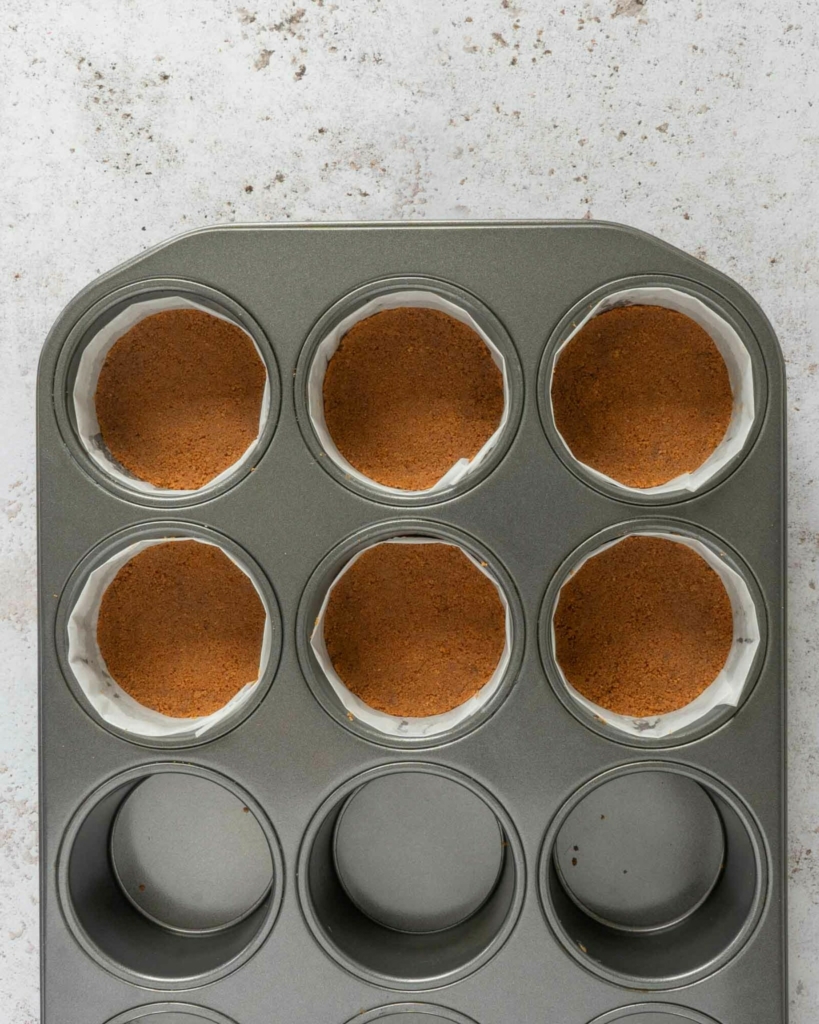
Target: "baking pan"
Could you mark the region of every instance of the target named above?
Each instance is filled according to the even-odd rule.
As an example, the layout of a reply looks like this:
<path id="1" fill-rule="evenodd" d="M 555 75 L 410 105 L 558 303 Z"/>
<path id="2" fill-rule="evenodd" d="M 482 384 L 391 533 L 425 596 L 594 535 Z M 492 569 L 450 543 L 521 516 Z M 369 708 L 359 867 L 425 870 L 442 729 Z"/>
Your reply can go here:
<path id="1" fill-rule="evenodd" d="M 781 353 L 769 323 L 752 298 L 722 273 L 642 232 L 605 222 L 238 226 L 193 232 L 144 253 L 89 284 L 60 315 L 45 344 L 38 377 L 38 456 L 43 1024 L 266 1024 L 270 1021 L 501 1024 L 520 1019 L 545 1024 L 782 1024 L 785 1020 L 785 386 Z M 739 337 L 752 401 L 738 448 L 695 490 L 632 493 L 596 477 L 574 461 L 552 421 L 548 386 L 560 347 L 589 312 L 636 288 L 696 302 Z M 741 692 L 676 730 L 624 730 L 577 702 L 554 659 L 550 621 L 561 585 L 584 556 L 632 532 L 669 535 L 699 545 L 741 580 L 750 610 Z M 311 372 L 322 338 L 364 305 L 398 293 L 430 293 L 472 318 L 503 359 L 507 417 L 497 442 L 474 472 L 432 494 L 399 494 L 371 488 L 327 455 L 310 413 Z M 89 697 L 70 637 L 73 613 L 92 572 L 130 544 L 175 536 L 216 542 L 251 576 L 268 612 L 268 653 L 251 697 L 209 729 L 166 734 L 134 731 Z M 310 635 L 328 588 L 349 560 L 370 544 L 399 536 L 459 543 L 497 582 L 507 602 L 508 661 L 492 697 L 449 729 L 388 732 L 351 714 L 327 680 Z M 83 351 L 100 330 L 136 302 L 191 301 L 237 322 L 250 334 L 268 369 L 268 407 L 251 455 L 213 488 L 184 495 L 136 488 L 91 453 L 78 423 L 74 395 Z M 659 857 L 639 840 L 646 842 L 675 837 Z M 237 807 L 250 823 L 234 829 Z"/>

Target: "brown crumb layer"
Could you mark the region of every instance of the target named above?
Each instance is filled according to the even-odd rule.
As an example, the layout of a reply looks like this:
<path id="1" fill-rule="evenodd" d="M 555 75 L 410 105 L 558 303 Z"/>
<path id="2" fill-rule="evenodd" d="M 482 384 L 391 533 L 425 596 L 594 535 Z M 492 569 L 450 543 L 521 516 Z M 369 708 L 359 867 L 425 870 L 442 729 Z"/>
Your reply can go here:
<path id="1" fill-rule="evenodd" d="M 472 459 L 498 428 L 504 405 L 502 375 L 483 340 L 468 326 L 441 311 L 404 307 L 380 312 L 352 326 L 327 366 L 323 388 L 325 421 L 336 446 L 352 466 L 371 479 L 386 486 L 410 490 L 423 490 L 433 486 L 459 459 Z"/>
<path id="2" fill-rule="evenodd" d="M 100 373 L 95 396 L 96 410 L 103 441 L 114 458 L 138 478 L 167 489 L 184 490 L 201 488 L 238 460 L 257 437 L 267 371 L 251 340 L 239 327 L 198 310 L 182 309 L 161 312 L 144 318 L 121 337 L 109 351 Z"/>
<path id="3" fill-rule="evenodd" d="M 591 319 L 563 350 L 556 364 L 552 384 L 552 401 L 555 423 L 576 459 L 628 486 L 642 488 L 658 486 L 701 466 L 721 442 L 731 421 L 733 398 L 726 365 L 711 337 L 692 318 L 660 306 L 636 305 L 613 309 Z"/>
<path id="4" fill-rule="evenodd" d="M 266 610 L 251 580 L 219 548 L 194 541 L 179 541 L 155 545 L 137 554 L 121 568 L 103 595 L 97 627 L 98 646 L 111 675 L 127 693 L 144 706 L 175 718 L 207 716 L 225 705 L 245 685 L 258 678 Z"/>
<path id="5" fill-rule="evenodd" d="M 385 543 L 367 550 L 334 586 L 325 615 L 324 639 L 335 669 L 346 686 L 370 707 L 400 717 L 424 717 L 448 711 L 468 700 L 493 676 L 505 645 L 505 613 L 495 585 L 455 546 L 440 544 L 405 544 Z"/>
<path id="6" fill-rule="evenodd" d="M 715 679 L 725 664 L 733 642 L 733 623 L 730 599 L 719 576 L 698 553 L 680 543 L 657 537 L 637 536 L 627 538 L 590 559 L 562 588 L 554 618 L 557 660 L 570 684 L 591 702 L 619 714 L 641 717 L 667 713 L 689 704 Z"/>

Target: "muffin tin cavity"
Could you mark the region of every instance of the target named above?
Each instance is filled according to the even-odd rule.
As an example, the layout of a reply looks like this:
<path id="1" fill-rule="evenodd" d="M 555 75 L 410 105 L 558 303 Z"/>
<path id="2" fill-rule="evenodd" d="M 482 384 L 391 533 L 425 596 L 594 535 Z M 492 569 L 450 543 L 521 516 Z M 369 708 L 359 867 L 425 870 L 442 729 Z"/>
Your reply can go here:
<path id="1" fill-rule="evenodd" d="M 225 295 L 198 283 L 162 279 L 120 289 L 88 311 L 74 327 L 58 371 L 59 412 L 70 447 L 88 471 L 107 487 L 144 504 L 173 506 L 199 502 L 221 493 L 253 469 L 274 431 L 280 406 L 280 384 L 275 359 L 263 332 L 248 313 Z M 232 336 L 247 346 L 247 367 L 224 365 L 227 339 L 215 340 L 209 347 L 212 370 L 209 377 L 201 360 L 187 371 L 169 364 L 163 371 L 151 370 L 151 345 L 160 363 L 167 362 L 169 346 L 159 338 L 143 340 L 137 353 L 115 368 L 112 362 L 103 370 L 112 348 L 133 328 L 145 330 L 149 317 L 166 317 L 175 312 L 197 318 L 195 323 L 171 325 L 165 321 L 162 331 L 186 330 L 192 337 L 215 321 L 241 332 Z M 118 445 L 124 445 L 146 469 L 140 476 L 116 458 L 104 441 L 97 410 L 97 397 L 104 403 L 104 417 Z M 191 454 L 191 464 L 198 464 L 201 480 L 196 487 L 172 482 L 174 465 L 183 466 L 186 448 Z M 161 408 L 148 415 L 148 403 L 158 388 L 171 388 L 175 372 L 178 378 L 167 396 L 167 424 L 163 423 Z M 236 417 L 237 393 L 245 394 L 248 411 L 241 423 Z M 130 373 L 138 392 L 129 393 L 126 382 Z M 157 473 L 164 479 L 161 485 L 150 481 Z M 250 427 L 250 408 L 259 409 Z M 262 379 L 261 392 L 250 377 Z M 102 372 L 104 394 L 98 391 Z"/>
<path id="2" fill-rule="evenodd" d="M 104 470 L 120 482 L 142 492 L 170 490 L 180 495 L 216 486 L 248 458 L 261 433 L 270 405 L 270 390 L 264 365 L 253 340 L 234 320 L 180 295 L 134 302 L 97 331 L 84 348 L 74 382 L 73 401 L 79 437 L 88 454 Z M 244 404 L 255 417 L 255 427 L 241 422 L 237 416 Z M 228 353 L 241 346 L 233 365 L 229 365 Z M 201 341 L 202 352 L 197 360 L 192 354 Z"/>
<path id="3" fill-rule="evenodd" d="M 265 899 L 273 883 L 273 857 L 261 826 L 245 805 L 231 792 L 200 777 L 165 773 L 143 780 L 121 804 L 112 826 L 110 847 L 111 867 L 123 893 L 146 918 L 169 930 L 187 934 L 204 934 L 225 930 L 248 916 Z"/>
<path id="4" fill-rule="evenodd" d="M 611 928 L 629 932 L 653 932 L 679 923 L 698 909 L 718 882 L 726 850 L 721 820 L 705 790 L 693 780 L 668 773 L 648 772 L 615 778 L 587 795 L 569 814 L 555 840 L 554 863 L 564 890 L 586 915 Z"/>
<path id="5" fill-rule="evenodd" d="M 547 834 L 541 859 L 540 886 L 547 918 L 566 949 L 594 973 L 629 987 L 652 989 L 679 987 L 713 973 L 739 951 L 749 938 L 761 914 L 767 888 L 767 862 L 756 824 L 732 793 L 708 775 L 680 765 L 648 762 L 611 770 L 580 788 L 558 813 Z"/>
<path id="6" fill-rule="evenodd" d="M 384 523 L 355 535 L 327 556 L 311 578 L 302 601 L 297 631 L 304 670 L 315 696 L 339 723 L 369 740 L 395 746 L 421 746 L 442 742 L 466 733 L 489 717 L 510 690 L 522 652 L 522 616 L 515 590 L 497 559 L 473 540 L 445 525 L 408 519 L 400 523 Z M 335 666 L 325 640 L 326 613 L 335 587 L 364 553 L 392 545 L 442 545 L 463 555 L 493 587 L 481 597 L 498 601 L 497 618 L 503 616 L 505 641 L 492 656 L 493 669 L 485 659 L 487 677 L 472 695 L 451 710 L 415 717 L 391 714 L 366 703 L 345 684 Z M 446 645 L 452 646 L 458 665 L 465 661 L 458 636 L 436 635 L 430 638 L 430 665 L 434 667 L 446 654 Z M 396 603 L 394 627 L 401 630 L 404 595 L 392 594 Z M 431 582 L 424 576 L 407 582 L 415 586 L 422 601 Z M 458 606 L 441 613 L 441 619 L 457 621 Z M 475 608 L 487 622 L 491 621 L 482 605 Z M 419 637 L 413 634 L 405 638 L 417 646 Z M 393 619 L 386 613 L 380 617 L 388 625 Z M 393 637 L 385 637 L 385 643 L 401 641 Z M 443 653 L 436 648 L 444 643 Z"/>
<path id="7" fill-rule="evenodd" d="M 376 282 L 350 293 L 325 314 L 311 333 L 300 358 L 296 384 L 297 407 L 305 438 L 337 479 L 370 498 L 401 504 L 428 503 L 448 498 L 474 485 L 499 461 L 515 432 L 522 402 L 521 376 L 517 356 L 505 331 L 495 316 L 472 296 L 449 284 L 422 277 Z M 354 340 L 356 326 L 393 310 L 381 341 L 372 321 L 366 326 L 367 338 L 358 339 L 354 355 L 343 348 L 345 335 Z M 366 351 L 383 347 L 383 377 L 373 381 L 366 393 L 361 392 L 366 365 L 373 363 Z M 340 451 L 357 452 L 355 460 L 378 463 L 380 472 L 367 476 Z M 394 314 L 402 310 L 431 313 L 424 321 L 404 323 Z M 439 376 L 429 369 L 437 348 L 441 362 Z M 480 364 L 480 343 L 496 369 Z M 453 444 L 450 464 L 441 463 L 442 453 Z M 455 339 L 446 317 L 469 329 L 454 331 Z M 448 429 L 435 428 L 436 420 L 449 424 Z M 402 349 L 390 358 L 389 345 Z M 332 364 L 341 347 L 340 362 Z"/>
<path id="8" fill-rule="evenodd" d="M 154 764 L 131 770 L 109 781 L 86 800 L 70 825 L 60 856 L 59 880 L 63 910 L 75 936 L 94 959 L 111 972 L 135 983 L 168 989 L 196 987 L 229 973 L 252 955 L 274 923 L 283 892 L 283 868 L 275 833 L 256 802 L 229 780 L 205 769 L 179 764 Z"/>
<path id="9" fill-rule="evenodd" d="M 321 805 L 305 837 L 300 856 L 299 887 L 303 910 L 316 938 L 330 955 L 349 970 L 384 987 L 402 989 L 437 988 L 472 973 L 502 945 L 517 917 L 523 892 L 523 861 L 516 833 L 502 807 L 467 778 L 442 766 L 409 763 L 379 767 L 351 780 Z"/>
<path id="10" fill-rule="evenodd" d="M 104 543 L 81 564 L 64 597 L 62 611 L 65 662 L 68 676 L 81 703 L 107 727 L 137 742 L 170 745 L 196 743 L 231 728 L 258 704 L 275 670 L 281 645 L 281 629 L 275 597 L 261 570 L 232 542 L 214 532 L 191 525 L 170 523 L 136 527 Z M 178 595 L 180 622 L 189 617 L 192 628 L 203 631 L 201 639 L 216 653 L 223 648 L 227 666 L 237 660 L 236 643 L 250 643 L 254 652 L 259 639 L 258 663 L 254 669 L 245 655 L 237 663 L 246 664 L 249 677 L 232 696 L 226 692 L 224 705 L 192 717 L 177 717 L 139 702 L 118 683 L 101 652 L 98 630 L 101 606 L 118 574 L 140 553 L 177 543 L 197 544 L 217 552 L 244 575 L 253 586 L 264 620 L 260 636 L 243 621 L 235 621 L 231 633 L 208 621 L 209 604 L 200 607 L 189 580 L 177 594 L 179 583 L 160 571 L 156 585 L 163 588 L 164 600 L 172 610 Z M 144 642 L 153 649 L 156 672 L 164 665 L 169 673 L 173 669 L 174 647 L 166 650 L 148 636 Z M 191 679 L 191 689 L 204 691 L 198 700 L 213 705 L 206 677 Z M 177 651 L 188 645 L 187 659 L 194 668 L 198 655 L 189 637 L 180 637 Z M 152 614 L 150 606 L 134 623 L 144 629 Z M 117 639 L 116 627 L 109 622 L 109 645 Z M 129 666 L 128 650 L 117 651 Z M 214 666 L 202 663 L 210 678 Z M 218 608 L 219 591 L 212 594 Z M 221 568 L 228 563 L 219 561 L 214 568 Z M 213 694 L 222 694 L 221 683 Z M 213 677 L 214 687 L 221 677 Z M 209 575 L 204 582 L 211 587 Z"/>
<path id="11" fill-rule="evenodd" d="M 559 457 L 583 479 L 611 496 L 638 503 L 678 502 L 706 489 L 734 470 L 751 446 L 764 408 L 765 390 L 760 376 L 756 347 L 745 328 L 716 297 L 680 281 L 636 277 L 601 287 L 580 303 L 564 319 L 547 346 L 539 379 L 541 410 L 547 433 Z M 712 341 L 724 365 L 731 394 L 730 415 L 724 430 L 715 428 L 720 416 L 716 406 L 708 409 L 710 428 L 694 416 L 699 395 L 709 393 L 716 403 L 719 387 L 703 368 L 704 353 L 697 355 L 677 349 L 667 340 L 675 329 L 685 338 L 685 321 L 616 327 L 609 321 L 613 339 L 608 346 L 600 339 L 592 343 L 584 329 L 596 318 L 631 306 L 666 311 L 694 322 Z M 662 467 L 685 460 L 685 448 L 701 453 L 687 469 L 660 482 L 634 484 L 607 474 L 594 466 L 614 460 L 626 466 L 624 475 L 634 481 L 662 476 Z M 646 356 L 644 363 L 629 341 L 629 331 L 652 330 L 658 340 L 659 351 Z M 688 372 L 705 374 L 696 392 L 683 401 L 685 379 L 675 361 L 688 362 Z M 587 418 L 584 440 L 574 442 L 590 460 L 583 462 L 559 428 L 576 431 L 579 418 Z M 575 341 L 589 354 L 582 360 L 576 347 L 560 373 L 561 360 Z M 629 417 L 626 402 L 635 403 L 639 413 Z M 652 431 L 674 431 L 653 440 Z M 714 441 L 705 443 L 705 433 L 710 432 Z M 625 368 L 633 364 L 631 378 Z M 645 373 L 645 385 L 638 380 Z M 715 374 L 723 371 L 717 363 Z"/>
<path id="12" fill-rule="evenodd" d="M 452 781 L 436 775 L 403 773 L 385 776 L 365 784 L 347 799 L 336 821 L 333 852 L 337 877 L 353 903 L 370 919 L 396 931 L 422 934 L 442 931 L 456 926 L 472 916 L 493 892 L 503 866 L 503 834 L 491 809 L 478 797 Z"/>
<path id="13" fill-rule="evenodd" d="M 765 640 L 764 606 L 750 571 L 716 537 L 669 520 L 647 520 L 610 528 L 587 541 L 562 566 L 549 585 L 541 616 L 540 634 L 546 672 L 560 700 L 587 726 L 621 742 L 644 746 L 676 745 L 713 730 L 732 716 L 749 694 L 764 654 Z M 569 594 L 563 623 L 564 647 L 570 642 L 577 644 L 582 634 L 588 644 L 593 638 L 583 633 L 586 619 L 569 628 L 578 611 L 570 604 L 577 596 L 563 589 L 584 566 L 629 538 L 645 537 L 682 545 L 698 556 L 718 577 L 730 602 L 733 638 L 724 662 L 708 685 L 686 704 L 664 713 L 624 714 L 589 700 L 571 682 L 571 673 L 561 666 L 555 623 L 560 611 L 562 595 Z M 613 592 L 607 597 L 602 585 L 584 599 L 588 604 L 599 591 L 598 605 L 616 608 L 618 616 L 629 605 L 634 605 L 636 618 L 626 637 L 630 642 L 644 629 L 646 643 L 660 645 L 655 653 L 659 659 L 662 643 L 670 644 L 669 654 L 676 649 L 678 657 L 684 657 L 687 625 L 683 605 L 688 598 L 684 592 L 662 614 L 674 617 L 680 609 L 679 623 L 651 610 L 651 591 L 642 590 L 639 575 L 627 572 L 627 563 L 613 566 L 605 586 Z M 617 637 L 601 624 L 596 642 L 611 652 L 611 663 L 615 665 L 618 654 Z M 650 689 L 640 700 L 667 700 L 659 680 L 655 680 L 657 692 L 652 696 Z M 634 678 L 623 680 L 636 693 Z M 618 589 L 625 599 L 618 606 Z M 584 656 L 591 663 L 591 652 Z"/>

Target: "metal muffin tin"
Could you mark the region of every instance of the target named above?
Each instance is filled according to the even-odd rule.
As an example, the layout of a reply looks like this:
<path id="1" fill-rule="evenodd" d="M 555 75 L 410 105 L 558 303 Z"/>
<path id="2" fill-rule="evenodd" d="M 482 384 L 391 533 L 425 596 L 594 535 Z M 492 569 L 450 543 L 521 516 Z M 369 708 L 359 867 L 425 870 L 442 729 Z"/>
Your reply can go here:
<path id="1" fill-rule="evenodd" d="M 227 227 L 190 233 L 141 255 L 93 282 L 59 316 L 42 353 L 38 385 L 41 833 L 44 1024 L 266 1024 L 270 1021 L 499 1024 L 525 1020 L 545 1024 L 782 1024 L 785 1020 L 785 391 L 781 353 L 765 315 L 742 289 L 720 273 L 642 232 L 601 222 Z M 757 409 L 747 448 L 704 490 L 690 497 L 628 496 L 590 480 L 555 437 L 547 390 L 552 355 L 573 324 L 603 293 L 625 285 L 664 285 L 695 294 L 734 326 L 751 355 Z M 762 637 L 740 707 L 718 709 L 696 727 L 661 741 L 617 733 L 578 709 L 554 671 L 548 625 L 560 582 L 584 552 L 638 528 L 702 538 L 744 576 L 755 602 Z M 138 738 L 108 726 L 89 706 L 67 660 L 66 619 L 87 575 L 108 554 L 136 539 L 164 536 L 212 537 L 248 565 L 268 607 L 274 640 L 266 672 L 243 712 L 200 738 Z M 481 469 L 446 494 L 377 496 L 325 458 L 307 416 L 306 375 L 323 332 L 369 297 L 411 288 L 437 291 L 469 312 L 503 353 L 509 381 L 509 423 Z M 487 565 L 509 600 L 514 647 L 506 677 L 488 704 L 450 734 L 431 737 L 386 736 L 347 717 L 315 662 L 308 636 L 326 588 L 357 549 L 399 534 L 455 540 Z M 253 460 L 207 495 L 138 494 L 108 476 L 87 455 L 77 437 L 70 398 L 80 350 L 100 324 L 145 296 L 181 295 L 228 314 L 249 330 L 267 362 L 272 405 Z M 441 848 L 426 842 L 423 864 L 456 880 L 441 905 L 413 906 L 411 890 L 394 882 L 418 868 L 406 830 L 396 826 L 390 870 L 360 870 L 361 814 L 384 812 L 369 781 L 402 794 L 445 792 L 458 812 L 437 817 Z M 635 815 L 634 800 L 687 828 L 703 812 L 703 841 L 682 858 L 640 849 L 629 829 L 606 830 L 606 815 Z M 214 827 L 207 852 L 168 840 L 193 814 L 188 798 L 175 814 L 173 793 L 192 793 L 210 815 L 207 783 L 220 787 L 215 821 L 226 821 L 236 800 L 258 821 L 248 861 L 232 828 Z M 132 888 L 146 862 L 168 888 L 189 863 L 220 892 L 196 907 L 193 883 L 141 900 Z M 163 799 L 130 801 L 144 781 L 160 786 L 172 781 Z M 613 877 L 629 863 L 646 876 L 645 891 Z M 154 807 L 157 842 L 142 842 L 137 832 Z M 555 843 L 592 844 L 588 861 Z"/>

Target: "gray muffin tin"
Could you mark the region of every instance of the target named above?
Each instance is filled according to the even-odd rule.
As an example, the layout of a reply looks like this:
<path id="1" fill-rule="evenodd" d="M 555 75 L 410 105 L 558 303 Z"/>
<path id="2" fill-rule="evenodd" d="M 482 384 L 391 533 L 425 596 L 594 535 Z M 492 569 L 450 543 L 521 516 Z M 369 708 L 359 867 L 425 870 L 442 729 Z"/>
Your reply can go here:
<path id="1" fill-rule="evenodd" d="M 785 611 L 785 397 L 782 358 L 770 325 L 752 298 L 722 274 L 642 232 L 603 222 L 228 227 L 191 233 L 147 252 L 94 281 L 59 316 L 43 351 L 38 380 L 38 450 L 43 1024 L 266 1024 L 278 1020 L 302 1024 L 511 1024 L 781 1024 L 786 1020 L 784 847 Z M 733 324 L 751 354 L 758 411 L 747 448 L 705 491 L 685 500 L 623 495 L 593 485 L 556 444 L 547 395 L 549 357 L 591 301 L 623 282 L 669 285 L 695 294 Z M 704 538 L 743 574 L 757 605 L 762 638 L 743 702 L 664 742 L 616 734 L 576 707 L 555 674 L 547 628 L 560 580 L 583 551 L 640 527 Z M 214 537 L 244 557 L 265 599 L 273 627 L 272 658 L 254 698 L 238 717 L 196 741 L 134 739 L 106 726 L 89 707 L 66 662 L 66 621 L 79 588 L 95 564 L 132 538 L 176 536 Z M 325 458 L 306 416 L 305 372 L 324 331 L 369 296 L 418 285 L 466 307 L 505 355 L 509 375 L 509 423 L 501 442 L 475 476 L 441 496 L 375 497 Z M 453 732 L 433 739 L 388 738 L 347 717 L 315 662 L 308 635 L 327 587 L 353 553 L 377 539 L 403 534 L 454 539 L 487 565 L 508 596 L 515 640 L 507 676 L 490 703 Z M 233 316 L 253 335 L 267 363 L 272 407 L 254 460 L 207 497 L 136 494 L 109 478 L 88 457 L 77 439 L 70 397 L 80 351 L 98 325 L 143 296 L 182 293 Z M 384 794 L 411 801 L 413 792 L 450 801 L 453 811 L 408 830 L 402 818 L 381 830 L 367 815 L 384 814 Z M 451 882 L 437 900 L 402 883 L 436 871 Z M 133 888 L 145 870 L 163 886 L 141 909 Z M 244 838 L 228 823 L 238 806 L 259 824 Z M 375 842 L 394 856 L 389 864 L 361 865 Z M 636 836 L 635 800 L 648 818 L 645 848 Z M 653 855 L 649 846 L 677 833 L 680 845 Z M 188 828 L 199 802 L 213 828 Z M 196 879 L 224 889 L 198 902 Z M 617 881 L 630 864 L 646 881 Z M 701 819 L 702 843 L 688 834 Z"/>

